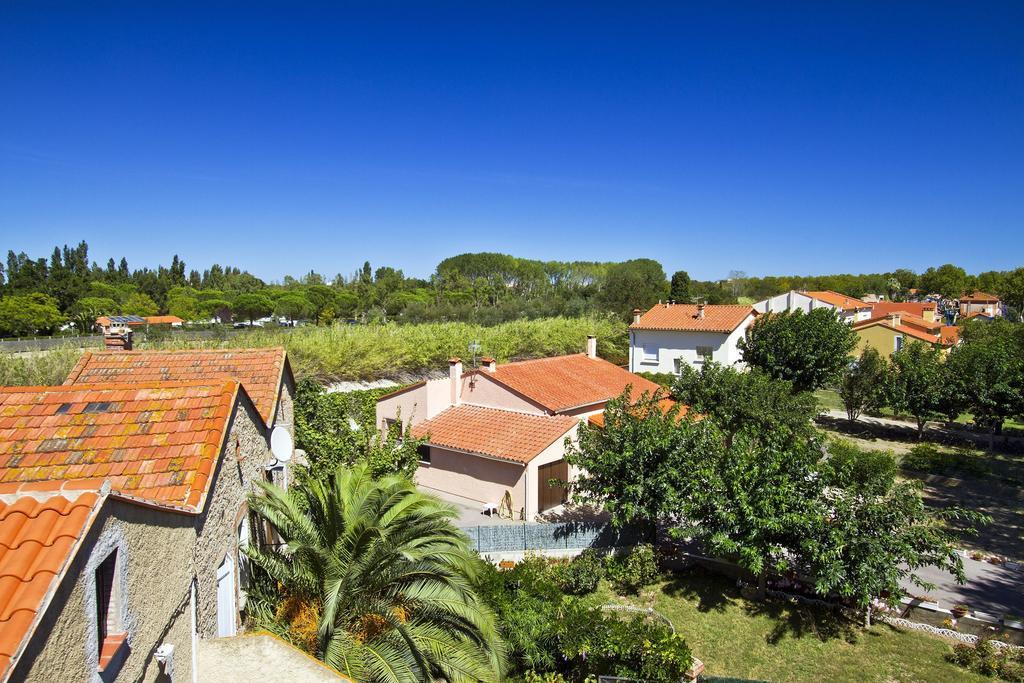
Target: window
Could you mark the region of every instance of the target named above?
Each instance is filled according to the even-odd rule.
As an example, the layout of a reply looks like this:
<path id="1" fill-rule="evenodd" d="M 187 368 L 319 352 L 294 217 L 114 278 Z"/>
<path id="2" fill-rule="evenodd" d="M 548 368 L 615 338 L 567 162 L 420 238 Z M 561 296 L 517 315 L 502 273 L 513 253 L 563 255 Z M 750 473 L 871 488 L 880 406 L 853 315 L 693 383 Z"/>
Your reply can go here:
<path id="1" fill-rule="evenodd" d="M 422 444 L 417 447 L 417 451 L 418 457 L 420 462 L 428 464 L 431 462 L 431 452 L 429 444 Z"/>
<path id="2" fill-rule="evenodd" d="M 96 568 L 94 577 L 96 593 L 96 619 L 98 655 L 98 667 L 101 672 L 107 670 L 126 641 L 126 634 L 121 622 L 120 603 L 120 587 L 118 579 L 118 552 L 114 551 Z"/>
<path id="3" fill-rule="evenodd" d="M 646 363 L 658 363 L 659 359 L 659 347 L 655 346 L 642 346 L 641 362 Z"/>
<path id="4" fill-rule="evenodd" d="M 698 358 L 698 362 L 703 362 L 712 360 L 714 348 L 710 346 L 696 346 L 696 353 Z"/>
<path id="5" fill-rule="evenodd" d="M 903 348 L 903 343 L 904 339 L 902 335 L 896 335 L 894 339 L 894 350 L 898 352 Z"/>

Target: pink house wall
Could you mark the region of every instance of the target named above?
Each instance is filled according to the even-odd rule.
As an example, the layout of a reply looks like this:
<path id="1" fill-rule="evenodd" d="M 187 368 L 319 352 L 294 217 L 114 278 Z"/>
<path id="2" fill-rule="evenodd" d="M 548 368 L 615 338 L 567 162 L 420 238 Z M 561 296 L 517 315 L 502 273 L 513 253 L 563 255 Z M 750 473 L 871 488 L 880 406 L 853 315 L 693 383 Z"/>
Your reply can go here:
<path id="1" fill-rule="evenodd" d="M 417 424 L 433 417 L 450 406 L 450 387 L 448 379 L 437 379 L 428 381 L 420 386 L 381 400 L 376 404 L 376 425 L 382 429 L 384 419 L 396 419 L 400 415 L 404 426 Z"/>
<path id="2" fill-rule="evenodd" d="M 479 502 L 499 505 L 506 490 L 512 491 L 513 511 L 517 512 L 525 503 L 524 464 L 489 459 L 436 447 L 431 447 L 431 464 L 421 463 L 416 472 L 415 481 L 419 486 L 442 493 L 447 493 Z"/>
<path id="3" fill-rule="evenodd" d="M 462 402 L 471 404 L 507 410 L 537 414 L 546 414 L 542 408 L 515 394 L 488 377 L 486 370 L 472 375 L 464 375 L 462 379 Z"/>

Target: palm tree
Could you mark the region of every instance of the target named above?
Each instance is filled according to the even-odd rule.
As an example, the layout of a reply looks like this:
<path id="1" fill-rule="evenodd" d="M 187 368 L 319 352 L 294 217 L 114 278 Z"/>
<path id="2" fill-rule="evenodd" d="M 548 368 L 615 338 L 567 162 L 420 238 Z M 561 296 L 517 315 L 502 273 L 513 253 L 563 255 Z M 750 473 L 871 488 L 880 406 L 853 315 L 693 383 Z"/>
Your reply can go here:
<path id="1" fill-rule="evenodd" d="M 365 464 L 360 464 L 319 480 L 312 478 L 286 491 L 261 481 L 262 492 L 250 497 L 250 509 L 272 526 L 281 542 L 277 546 L 247 547 L 244 552 L 277 583 L 281 604 L 294 599 L 316 606 L 315 655 L 354 680 L 380 683 L 445 680 L 451 683 L 500 680 L 505 669 L 505 653 L 493 612 L 476 593 L 475 584 L 484 562 L 470 549 L 467 538 L 452 524 L 456 509 L 418 491 L 410 481 L 396 474 L 374 480 Z"/>

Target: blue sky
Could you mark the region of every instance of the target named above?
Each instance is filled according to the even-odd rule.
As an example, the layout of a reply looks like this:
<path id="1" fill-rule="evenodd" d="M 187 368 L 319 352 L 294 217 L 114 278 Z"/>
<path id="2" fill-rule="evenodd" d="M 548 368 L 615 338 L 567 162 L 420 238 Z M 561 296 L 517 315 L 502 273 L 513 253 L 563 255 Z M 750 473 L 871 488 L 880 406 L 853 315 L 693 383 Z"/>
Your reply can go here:
<path id="1" fill-rule="evenodd" d="M 307 271 L 350 273 L 366 259 L 425 277 L 444 256 L 484 249 L 543 259 L 619 260 L 646 255 L 699 278 L 723 278 L 732 268 L 758 274 L 866 272 L 957 262 L 973 271 L 1021 266 L 1024 238 L 1024 2 L 674 3 L 346 3 L 66 3 L 6 0 L 0 8 L 0 247 L 45 256 L 55 244 L 88 240 L 94 260 L 125 255 L 133 267 L 166 263 L 178 252 L 191 268 L 230 262 L 269 280 Z"/>

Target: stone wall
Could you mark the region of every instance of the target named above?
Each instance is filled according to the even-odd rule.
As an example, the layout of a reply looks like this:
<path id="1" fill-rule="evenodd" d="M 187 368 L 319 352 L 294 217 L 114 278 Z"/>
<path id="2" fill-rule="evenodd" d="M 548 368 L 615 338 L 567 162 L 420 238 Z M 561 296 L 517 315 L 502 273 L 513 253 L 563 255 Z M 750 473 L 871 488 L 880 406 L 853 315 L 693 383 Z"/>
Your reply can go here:
<path id="1" fill-rule="evenodd" d="M 173 665 L 175 681 L 191 681 L 192 657 L 192 618 L 191 591 L 193 576 L 197 585 L 197 628 L 200 639 L 217 636 L 217 598 L 216 571 L 226 556 L 232 556 L 236 570 L 235 587 L 241 586 L 238 576 L 237 522 L 246 509 L 246 498 L 262 475 L 270 454 L 267 434 L 258 413 L 249 401 L 240 401 L 231 417 L 226 440 L 203 513 L 197 516 L 108 497 L 49 606 L 10 679 L 36 682 L 113 680 L 166 681 L 153 654 L 163 644 L 174 645 Z M 120 619 L 128 635 L 128 652 L 103 675 L 97 673 L 98 656 L 95 569 L 116 548 L 120 563 L 115 579 L 120 596 Z"/>

